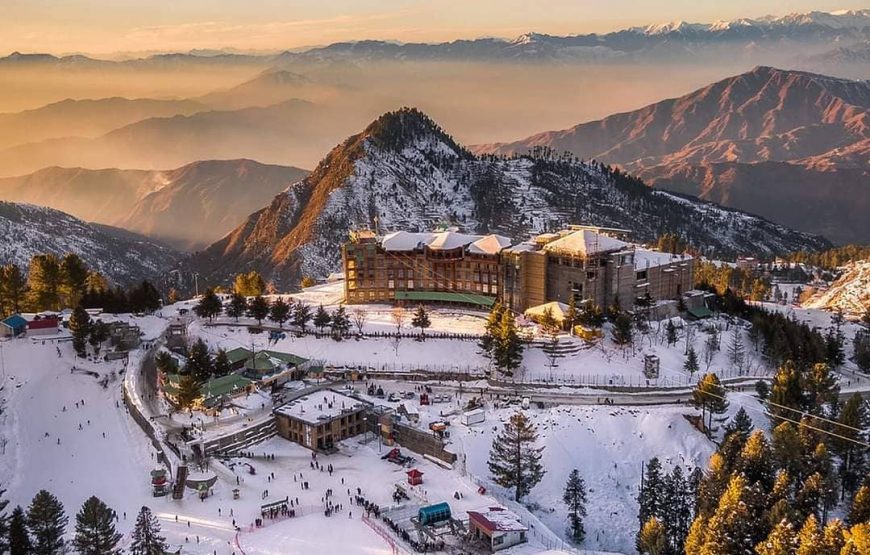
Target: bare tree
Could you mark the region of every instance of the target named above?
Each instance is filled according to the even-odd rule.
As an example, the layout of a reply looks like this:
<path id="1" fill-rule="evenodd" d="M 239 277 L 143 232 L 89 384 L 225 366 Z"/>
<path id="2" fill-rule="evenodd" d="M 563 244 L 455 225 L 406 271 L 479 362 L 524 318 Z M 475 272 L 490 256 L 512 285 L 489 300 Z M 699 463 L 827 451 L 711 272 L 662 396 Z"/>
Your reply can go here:
<path id="1" fill-rule="evenodd" d="M 355 308 L 352 312 L 352 320 L 354 324 L 358 330 L 359 335 L 362 335 L 365 324 L 367 319 L 368 313 L 365 309 L 361 308 Z"/>
<path id="2" fill-rule="evenodd" d="M 395 307 L 391 312 L 391 317 L 396 327 L 397 336 L 401 331 L 407 316 L 405 309 L 401 307 Z"/>

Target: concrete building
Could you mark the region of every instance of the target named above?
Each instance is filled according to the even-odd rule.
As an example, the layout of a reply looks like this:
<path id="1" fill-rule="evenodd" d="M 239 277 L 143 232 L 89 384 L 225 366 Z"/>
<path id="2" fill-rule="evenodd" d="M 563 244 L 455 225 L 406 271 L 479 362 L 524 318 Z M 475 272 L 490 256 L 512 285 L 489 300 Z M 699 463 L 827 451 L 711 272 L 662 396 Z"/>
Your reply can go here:
<path id="1" fill-rule="evenodd" d="M 469 532 L 473 539 L 486 544 L 493 553 L 526 542 L 527 538 L 528 527 L 524 525 L 516 514 L 503 507 L 497 506 L 478 511 L 468 511 L 469 523 Z"/>
<path id="2" fill-rule="evenodd" d="M 335 443 L 365 432 L 365 413 L 369 405 L 360 400 L 332 390 L 321 390 L 297 398 L 273 410 L 278 435 L 315 451 L 328 451 L 334 449 Z"/>

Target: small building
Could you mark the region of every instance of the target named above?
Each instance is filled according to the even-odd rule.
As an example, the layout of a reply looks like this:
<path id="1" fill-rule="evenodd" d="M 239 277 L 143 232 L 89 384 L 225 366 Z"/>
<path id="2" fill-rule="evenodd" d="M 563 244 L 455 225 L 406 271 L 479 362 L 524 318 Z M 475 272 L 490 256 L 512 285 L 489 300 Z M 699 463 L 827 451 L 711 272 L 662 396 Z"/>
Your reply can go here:
<path id="1" fill-rule="evenodd" d="M 660 359 L 657 355 L 653 354 L 644 354 L 644 374 L 646 378 L 653 379 L 659 377 L 660 365 Z"/>
<path id="2" fill-rule="evenodd" d="M 229 374 L 229 375 L 211 379 L 200 386 L 200 396 L 194 404 L 199 407 L 209 409 L 215 409 L 237 397 L 247 394 L 255 390 L 255 384 L 250 380 L 238 374 Z M 165 374 L 162 379 L 164 394 L 171 402 L 176 403 L 181 379 L 180 374 Z"/>
<path id="3" fill-rule="evenodd" d="M 328 451 L 334 449 L 335 443 L 362 433 L 365 429 L 365 411 L 369 405 L 360 400 L 332 390 L 320 390 L 297 398 L 274 410 L 277 432 L 279 436 L 317 451 Z"/>
<path id="4" fill-rule="evenodd" d="M 14 337 L 24 333 L 27 329 L 28 322 L 22 316 L 15 314 L 0 321 L 0 337 Z"/>
<path id="5" fill-rule="evenodd" d="M 562 326 L 567 318 L 569 310 L 569 306 L 564 303 L 556 301 L 552 301 L 543 304 L 528 308 L 524 312 L 525 317 L 539 324 L 543 322 L 546 313 L 549 312 L 557 325 Z"/>
<path id="6" fill-rule="evenodd" d="M 29 336 L 42 335 L 57 335 L 60 322 L 57 316 L 52 314 L 53 315 L 37 315 L 32 319 L 27 322 L 27 332 Z"/>
<path id="7" fill-rule="evenodd" d="M 407 478 L 408 484 L 414 486 L 423 484 L 423 477 L 424 473 L 415 468 L 407 471 Z"/>
<path id="8" fill-rule="evenodd" d="M 469 521 L 469 532 L 473 538 L 487 544 L 492 552 L 496 552 L 526 542 L 528 527 L 524 525 L 516 514 L 503 507 L 497 506 L 478 511 L 468 511 Z"/>
<path id="9" fill-rule="evenodd" d="M 118 351 L 129 351 L 134 349 L 140 345 L 142 334 L 140 328 L 136 325 L 121 321 L 108 323 L 109 329 L 109 338 L 111 346 Z"/>
<path id="10" fill-rule="evenodd" d="M 177 320 L 168 325 L 166 332 L 167 346 L 169 349 L 174 351 L 186 348 L 187 342 L 187 323 Z"/>
<path id="11" fill-rule="evenodd" d="M 238 364 L 238 358 L 244 353 L 240 351 L 245 351 L 248 355 L 241 366 L 243 375 L 262 384 L 275 384 L 280 385 L 290 380 L 301 380 L 308 367 L 309 360 L 289 353 L 267 350 L 258 351 L 254 354 L 247 350 L 239 348 L 227 353 L 232 368 L 236 368 Z"/>

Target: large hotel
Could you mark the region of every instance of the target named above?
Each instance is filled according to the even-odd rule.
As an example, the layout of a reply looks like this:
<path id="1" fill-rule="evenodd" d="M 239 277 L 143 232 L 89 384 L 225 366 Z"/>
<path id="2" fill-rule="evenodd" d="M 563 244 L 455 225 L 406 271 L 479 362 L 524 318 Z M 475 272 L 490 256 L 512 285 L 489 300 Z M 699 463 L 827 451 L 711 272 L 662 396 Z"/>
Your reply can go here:
<path id="1" fill-rule="evenodd" d="M 400 302 L 457 303 L 489 307 L 497 300 L 519 311 L 553 301 L 566 303 L 573 297 L 578 304 L 585 302 L 604 307 L 618 299 L 621 306 L 630 309 L 638 298 L 649 296 L 653 301 L 676 298 L 692 287 L 693 261 L 689 255 L 674 255 L 647 249 L 627 241 L 628 231 L 586 226 L 571 226 L 558 232 L 538 235 L 520 244 L 500 235 L 471 235 L 449 230 L 426 233 L 400 231 L 381 236 L 369 231 L 355 232 L 342 249 L 345 277 L 345 298 L 348 303 Z"/>

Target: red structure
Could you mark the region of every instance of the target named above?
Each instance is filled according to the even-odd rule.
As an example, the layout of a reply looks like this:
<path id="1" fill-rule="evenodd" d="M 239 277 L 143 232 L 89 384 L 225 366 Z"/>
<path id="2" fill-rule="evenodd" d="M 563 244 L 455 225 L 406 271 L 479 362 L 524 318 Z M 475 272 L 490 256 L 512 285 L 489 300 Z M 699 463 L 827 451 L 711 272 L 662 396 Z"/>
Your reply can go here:
<path id="1" fill-rule="evenodd" d="M 423 482 L 423 473 L 415 468 L 407 471 L 407 479 L 409 484 L 413 486 L 416 485 L 421 485 Z"/>

